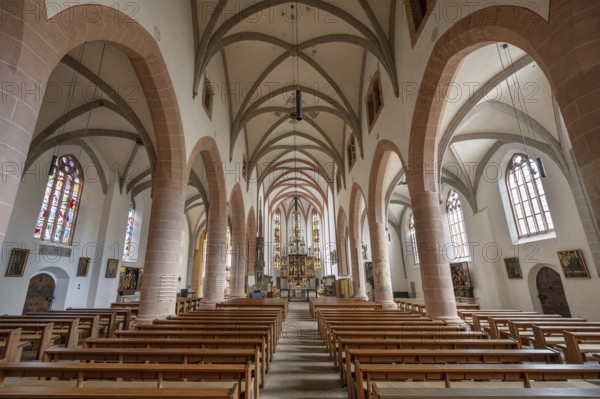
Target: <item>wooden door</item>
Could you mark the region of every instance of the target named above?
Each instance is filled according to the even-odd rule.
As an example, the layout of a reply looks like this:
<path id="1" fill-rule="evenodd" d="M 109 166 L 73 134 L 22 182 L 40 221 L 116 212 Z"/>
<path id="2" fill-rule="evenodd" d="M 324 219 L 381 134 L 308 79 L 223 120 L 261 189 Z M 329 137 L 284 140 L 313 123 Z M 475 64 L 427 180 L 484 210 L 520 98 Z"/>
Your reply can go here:
<path id="1" fill-rule="evenodd" d="M 548 267 L 543 267 L 538 273 L 536 277 L 536 282 L 538 293 L 538 297 L 540 300 L 544 314 L 559 314 L 565 317 L 571 317 L 571 315 L 564 289 L 559 273 L 556 272 Z"/>
<path id="2" fill-rule="evenodd" d="M 31 278 L 28 289 L 23 310 L 23 314 L 30 312 L 47 311 L 51 309 L 52 302 L 54 298 L 55 284 L 54 280 L 49 274 L 40 274 Z"/>

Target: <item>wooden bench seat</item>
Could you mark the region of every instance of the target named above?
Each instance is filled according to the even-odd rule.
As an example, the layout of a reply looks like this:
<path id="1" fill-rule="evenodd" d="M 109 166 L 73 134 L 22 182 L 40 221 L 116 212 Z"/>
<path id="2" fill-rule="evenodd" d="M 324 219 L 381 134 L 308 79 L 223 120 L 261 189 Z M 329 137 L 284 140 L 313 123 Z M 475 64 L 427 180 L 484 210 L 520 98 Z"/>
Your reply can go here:
<path id="1" fill-rule="evenodd" d="M 246 298 L 238 298 L 225 301 L 216 305 L 216 309 L 244 309 L 248 308 L 269 309 L 276 309 L 281 311 L 284 319 L 287 317 L 288 311 L 288 302 L 280 298 L 264 298 L 260 299 Z"/>
<path id="2" fill-rule="evenodd" d="M 373 363 L 432 364 L 513 364 L 529 362 L 561 364 L 562 360 L 559 352 L 551 349 L 537 350 L 507 349 L 493 349 L 489 350 L 479 349 L 388 349 L 384 350 L 378 349 L 345 349 L 345 370 L 341 371 L 342 385 L 349 381 L 349 395 L 352 395 L 353 377 L 355 360 L 363 364 Z"/>
<path id="3" fill-rule="evenodd" d="M 59 343 L 67 347 L 75 347 L 78 345 L 79 335 L 79 318 L 67 319 L 56 319 L 52 318 L 48 319 L 40 319 L 36 318 L 32 319 L 4 319 L 0 319 L 0 329 L 4 329 L 14 327 L 19 327 L 30 324 L 53 324 L 51 335 L 55 336 L 59 335 Z"/>
<path id="4" fill-rule="evenodd" d="M 91 312 L 59 311 L 50 311 L 46 312 L 39 312 L 27 313 L 26 316 L 34 316 L 38 315 L 43 317 L 48 316 L 80 317 L 87 316 L 99 316 L 99 335 L 103 335 L 105 337 L 112 337 L 113 332 L 118 328 L 117 319 L 117 313 L 109 313 L 103 312 L 99 313 Z"/>
<path id="5" fill-rule="evenodd" d="M 493 313 L 479 312 L 472 312 L 470 322 L 466 320 L 472 327 L 474 331 L 475 330 L 479 331 L 487 322 L 488 318 L 498 316 L 498 313 L 492 312 Z M 537 318 L 535 317 L 548 318 L 554 316 L 558 318 L 563 317 L 559 315 L 543 315 L 538 312 L 522 312 L 508 313 L 502 313 L 501 316 L 506 317 L 510 317 L 515 319 L 524 318 Z"/>
<path id="6" fill-rule="evenodd" d="M 473 318 L 473 325 L 475 325 L 475 319 L 482 330 L 487 331 L 492 335 L 492 329 L 494 333 L 498 334 L 498 328 L 502 326 L 507 328 L 508 320 L 519 321 L 519 320 L 526 321 L 561 321 L 565 319 L 560 315 L 528 315 L 517 314 L 513 315 L 501 315 L 503 316 L 491 315 L 479 316 L 475 315 Z M 576 321 L 586 321 L 583 319 L 579 319 Z"/>
<path id="7" fill-rule="evenodd" d="M 179 381 L 183 380 L 190 381 L 215 381 L 230 380 L 237 383 L 242 388 L 246 398 L 256 398 L 253 388 L 252 364 L 145 364 L 125 363 L 121 364 L 107 363 L 76 363 L 19 362 L 15 363 L 0 363 L 0 387 L 4 387 L 7 377 L 28 378 L 40 378 L 70 380 L 75 381 L 75 386 L 79 388 L 84 387 L 87 380 L 155 380 L 157 388 L 163 388 L 165 381 L 170 380 Z"/>
<path id="8" fill-rule="evenodd" d="M 27 342 L 21 342 L 21 328 L 15 328 L 13 329 L 0 329 L 0 360 L 10 362 L 20 361 L 21 357 L 22 349 L 26 346 L 31 344 Z"/>
<path id="9" fill-rule="evenodd" d="M 533 330 L 533 326 L 563 326 L 567 328 L 570 326 L 574 327 L 579 326 L 600 327 L 600 323 L 592 323 L 584 321 L 566 321 L 563 319 L 559 319 L 555 321 L 524 320 L 513 320 L 508 322 L 508 325 L 510 337 L 518 341 L 522 345 L 529 345 L 531 339 L 534 335 Z"/>
<path id="10" fill-rule="evenodd" d="M 19 328 L 21 331 L 21 342 L 26 343 L 30 343 L 32 351 L 36 352 L 36 359 L 42 360 L 44 351 L 57 343 L 61 337 L 53 334 L 54 323 L 19 323 L 19 324 L 9 325 L 7 329 L 15 329 Z M 24 344 L 20 346 L 23 348 L 30 345 Z M 1 329 L 6 330 L 6 326 Z"/>
<path id="11" fill-rule="evenodd" d="M 530 329 L 530 325 L 536 323 L 550 323 L 554 322 L 562 324 L 565 323 L 577 323 L 586 322 L 586 319 L 578 318 L 536 317 L 516 317 L 518 318 L 507 316 L 494 316 L 488 318 L 488 330 L 491 338 L 505 338 L 511 336 L 509 324 L 511 322 L 522 323 L 524 324 L 516 324 L 524 330 Z M 528 324 L 528 321 L 532 323 Z"/>
<path id="12" fill-rule="evenodd" d="M 201 338 L 179 339 L 145 338 L 98 338 L 88 339 L 83 342 L 84 348 L 134 348 L 195 349 L 250 349 L 259 348 L 261 356 L 261 381 L 263 381 L 269 369 L 269 358 L 264 338 L 246 338 L 234 337 L 232 338 Z"/>
<path id="13" fill-rule="evenodd" d="M 58 320 L 78 319 L 77 331 L 78 331 L 79 338 L 83 339 L 91 337 L 97 337 L 99 333 L 100 320 L 98 315 L 67 315 L 63 314 L 59 315 L 49 314 L 31 314 L 27 315 L 5 315 L 0 317 L 0 324 L 8 320 L 13 321 L 48 322 Z"/>
<path id="14" fill-rule="evenodd" d="M 325 341 L 333 329 L 347 329 L 346 327 L 350 328 L 371 327 L 383 328 L 388 327 L 394 328 L 398 327 L 433 326 L 444 326 L 447 324 L 442 321 L 433 321 L 425 319 L 411 318 L 402 319 L 364 320 L 361 319 L 357 320 L 335 320 L 329 321 L 328 319 L 325 323 L 321 323 L 318 330 Z"/>
<path id="15" fill-rule="evenodd" d="M 254 388 L 257 393 L 264 383 L 260 371 L 261 356 L 259 348 L 249 349 L 194 349 L 156 348 L 152 349 L 146 348 L 79 348 L 75 349 L 67 348 L 52 348 L 46 351 L 44 360 L 51 362 L 68 361 L 116 363 L 178 363 L 185 364 L 212 363 L 255 364 L 258 371 L 255 377 L 255 384 Z"/>
<path id="16" fill-rule="evenodd" d="M 600 353 L 600 332 L 579 332 L 568 330 L 563 332 L 563 334 L 565 345 L 557 345 L 557 348 L 563 350 L 566 362 L 570 364 L 583 364 L 585 360 L 585 353 Z"/>
<path id="17" fill-rule="evenodd" d="M 153 324 L 169 324 L 174 322 L 181 323 L 195 323 L 199 321 L 204 322 L 211 322 L 215 323 L 219 320 L 229 322 L 237 322 L 242 325 L 246 321 L 254 323 L 261 322 L 270 323 L 274 323 L 275 327 L 275 334 L 278 338 L 281 335 L 283 320 L 279 317 L 280 313 L 264 314 L 247 314 L 241 313 L 223 314 L 213 311 L 213 313 L 190 313 L 183 315 L 168 316 L 167 319 L 162 319 L 154 320 Z"/>
<path id="18" fill-rule="evenodd" d="M 334 330 L 334 343 L 329 347 L 330 355 L 333 359 L 336 370 L 341 363 L 339 360 L 341 360 L 343 344 L 342 339 L 363 338 L 382 340 L 392 339 L 404 341 L 411 340 L 417 340 L 451 341 L 459 339 L 468 340 L 482 339 L 487 338 L 487 334 L 482 332 L 464 331 L 371 331 L 354 331 Z"/>
<path id="19" fill-rule="evenodd" d="M 571 325 L 567 326 L 556 325 L 544 326 L 533 325 L 533 336 L 530 340 L 535 348 L 542 349 L 548 347 L 553 347 L 558 344 L 565 344 L 563 332 L 565 331 L 576 332 L 584 332 L 595 333 L 600 332 L 600 327 L 586 326 L 586 322 L 576 326 Z"/>
<path id="20" fill-rule="evenodd" d="M 430 399 L 435 398 L 458 399 L 466 398 L 473 399 L 535 398 L 538 399 L 546 399 L 567 398 L 571 399 L 590 398 L 600 398 L 600 389 L 560 388 L 380 388 L 378 383 L 373 383 L 373 399 Z"/>
<path id="21" fill-rule="evenodd" d="M 82 387 L 84 388 L 60 387 L 45 387 L 41 389 L 38 387 L 5 387 L 0 390 L 0 398 L 5 399 L 28 399 L 32 398 L 41 399 L 152 399 L 161 399 L 165 398 L 176 399 L 189 399 L 193 398 L 206 399 L 234 399 L 238 397 L 237 383 L 233 383 L 231 388 L 206 388 L 202 389 L 194 388 L 125 388 L 121 387 L 115 388 L 110 387 L 94 388 Z"/>
<path id="22" fill-rule="evenodd" d="M 521 381 L 524 388 L 531 388 L 531 380 L 542 381 L 550 381 L 574 379 L 600 379 L 600 365 L 587 365 L 511 364 L 480 364 L 474 365 L 446 364 L 442 365 L 408 364 L 363 364 L 355 361 L 356 379 L 355 387 L 358 399 L 373 398 L 372 384 L 374 381 L 389 380 L 440 381 L 444 382 L 446 388 L 451 388 L 454 381 L 468 380 L 485 381 L 497 380 L 502 381 Z"/>

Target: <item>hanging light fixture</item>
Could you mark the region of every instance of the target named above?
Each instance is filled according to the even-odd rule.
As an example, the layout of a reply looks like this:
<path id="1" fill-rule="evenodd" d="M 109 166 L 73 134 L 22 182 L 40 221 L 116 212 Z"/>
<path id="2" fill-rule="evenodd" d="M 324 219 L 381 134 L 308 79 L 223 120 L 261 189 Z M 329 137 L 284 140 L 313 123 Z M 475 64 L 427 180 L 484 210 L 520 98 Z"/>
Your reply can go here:
<path id="1" fill-rule="evenodd" d="M 517 112 L 516 103 L 514 96 L 509 84 L 507 75 L 505 80 L 509 93 L 516 120 L 523 143 L 525 152 L 528 158 L 527 162 L 531 173 L 535 175 L 539 172 L 541 178 L 545 178 L 547 175 L 542 157 L 539 154 L 535 159 L 537 170 L 532 167 L 531 160 L 533 159 L 530 155 L 525 136 L 519 120 L 519 116 Z M 521 112 L 526 115 L 529 115 L 526 103 L 521 92 L 521 87 L 510 51 L 508 44 L 505 43 L 501 46 L 504 51 L 507 62 L 512 70 L 512 76 L 514 76 L 515 84 L 514 84 L 518 102 L 523 105 Z M 528 133 L 533 137 L 533 128 L 531 125 L 531 121 L 525 121 L 525 127 Z M 500 45 L 496 44 L 499 57 L 503 71 L 505 67 L 500 50 Z"/>
<path id="2" fill-rule="evenodd" d="M 86 44 L 85 42 L 82 46 L 80 46 L 77 64 L 73 71 L 72 78 L 69 87 L 69 89 L 64 108 L 63 115 L 67 115 L 71 110 L 71 108 L 74 96 L 73 92 L 80 72 L 80 68 L 82 64 L 82 59 Z M 48 173 L 49 177 L 54 175 L 58 159 L 58 155 L 60 154 L 61 141 L 59 140 L 56 152 L 53 153 Z M 66 123 L 63 123 L 61 127 L 61 131 L 58 135 L 60 138 L 64 133 L 66 127 Z"/>
<path id="3" fill-rule="evenodd" d="M 296 121 L 302 121 L 303 117 L 302 100 L 302 92 L 300 86 L 299 56 L 299 19 L 300 15 L 299 12 L 298 3 L 296 0 L 295 5 L 295 13 L 293 11 L 292 16 L 292 40 L 294 43 L 294 31 L 295 33 L 295 45 L 294 45 L 296 73 L 295 80 L 296 85 L 295 96 L 296 103 L 295 116 Z M 294 6 L 292 3 L 292 10 L 294 11 Z"/>

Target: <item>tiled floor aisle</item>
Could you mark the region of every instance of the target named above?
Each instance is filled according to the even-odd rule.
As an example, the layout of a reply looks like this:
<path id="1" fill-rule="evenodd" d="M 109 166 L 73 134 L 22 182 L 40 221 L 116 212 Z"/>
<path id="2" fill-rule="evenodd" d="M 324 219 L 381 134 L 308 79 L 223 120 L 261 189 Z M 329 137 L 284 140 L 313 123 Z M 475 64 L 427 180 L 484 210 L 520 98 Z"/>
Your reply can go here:
<path id="1" fill-rule="evenodd" d="M 316 323 L 311 317 L 307 302 L 294 302 L 290 304 L 287 318 L 284 324 L 283 333 L 273 359 L 269 373 L 267 374 L 265 387 L 260 393 L 261 399 L 314 398 L 347 398 L 347 391 L 340 386 L 339 375 L 335 371 L 333 365 L 326 352 L 323 342 L 318 334 Z"/>

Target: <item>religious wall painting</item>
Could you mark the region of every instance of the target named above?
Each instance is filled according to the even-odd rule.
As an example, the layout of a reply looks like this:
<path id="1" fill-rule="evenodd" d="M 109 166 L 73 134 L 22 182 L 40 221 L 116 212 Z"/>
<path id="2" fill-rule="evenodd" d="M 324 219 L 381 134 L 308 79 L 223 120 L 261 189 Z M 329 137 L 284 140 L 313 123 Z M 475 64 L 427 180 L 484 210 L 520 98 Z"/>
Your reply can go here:
<path id="1" fill-rule="evenodd" d="M 139 291 L 141 288 L 142 279 L 143 275 L 143 268 L 128 267 L 122 266 L 121 271 L 119 283 L 119 291 Z"/>
<path id="2" fill-rule="evenodd" d="M 78 277 L 85 277 L 87 276 L 90 262 L 91 259 L 88 257 L 80 257 L 79 260 L 76 275 Z"/>
<path id="3" fill-rule="evenodd" d="M 107 263 L 107 267 L 106 271 L 105 278 L 116 278 L 118 269 L 118 260 L 116 259 L 108 259 Z"/>
<path id="4" fill-rule="evenodd" d="M 469 271 L 469 266 L 468 262 L 459 262 L 450 264 L 451 274 L 454 289 L 455 297 L 472 298 L 473 296 L 473 287 L 470 276 Z"/>
<path id="5" fill-rule="evenodd" d="M 30 251 L 27 249 L 17 248 L 13 248 L 10 256 L 5 275 L 7 277 L 19 277 L 23 276 L 28 257 Z"/>
<path id="6" fill-rule="evenodd" d="M 510 258 L 504 258 L 504 261 L 507 273 L 509 279 L 521 279 L 523 278 L 518 257 L 514 257 Z"/>
<path id="7" fill-rule="evenodd" d="M 590 278 L 590 276 L 581 250 L 569 250 L 565 251 L 558 251 L 557 255 L 565 276 L 567 278 Z"/>

